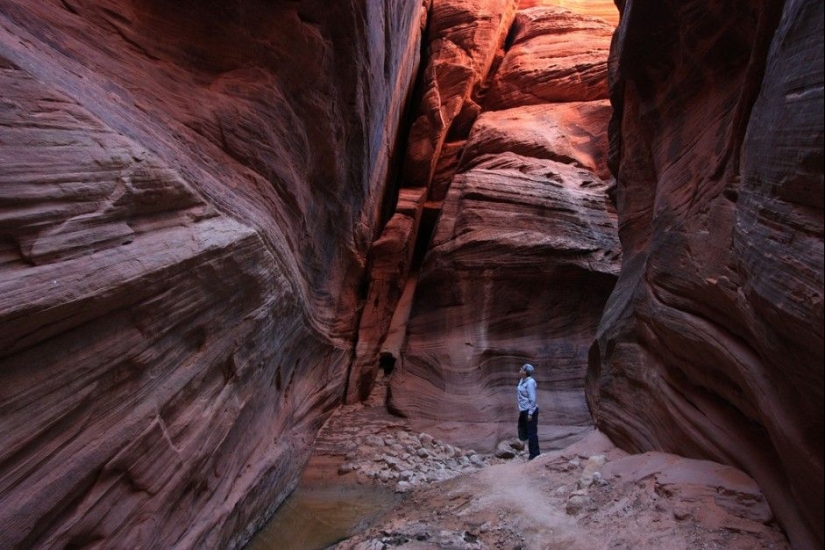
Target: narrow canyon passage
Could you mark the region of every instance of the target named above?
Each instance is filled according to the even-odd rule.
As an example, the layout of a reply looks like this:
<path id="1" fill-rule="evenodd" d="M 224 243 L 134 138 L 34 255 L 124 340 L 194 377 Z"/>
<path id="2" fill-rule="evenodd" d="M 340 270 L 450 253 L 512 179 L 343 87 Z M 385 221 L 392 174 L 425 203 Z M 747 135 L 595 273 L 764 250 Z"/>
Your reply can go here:
<path id="1" fill-rule="evenodd" d="M 388 406 L 420 428 L 453 443 L 490 451 L 513 430 L 513 388 L 518 370 L 525 361 L 535 365 L 542 416 L 540 435 L 544 449 L 561 448 L 573 442 L 593 427 L 583 393 L 588 350 L 622 262 L 614 207 L 607 193 L 614 183 L 607 167 L 607 129 L 611 111 L 607 96 L 607 56 L 617 15 L 614 10 L 608 20 L 588 14 L 594 8 L 600 15 L 609 4 L 592 3 L 573 12 L 555 4 L 502 2 L 434 3 L 428 21 L 420 79 L 400 179 L 399 206 L 370 252 L 370 278 L 349 385 L 349 402 L 369 392 L 382 355 L 395 357 Z M 416 277 L 402 330 L 403 344 L 385 341 L 409 271 Z"/>
<path id="2" fill-rule="evenodd" d="M 823 241 L 823 3 L 818 0 L 383 0 L 177 0 L 0 0 L 0 548 L 242 548 L 313 471 L 360 488 L 378 486 L 404 498 L 401 509 L 340 547 L 364 550 L 419 543 L 469 549 L 487 546 L 660 548 L 671 532 L 679 548 L 783 546 L 806 550 L 823 546 Z M 530 463 L 513 450 L 517 369 L 526 361 L 536 366 L 542 455 Z M 535 508 L 518 506 L 513 491 L 541 501 Z M 329 433 L 337 425 L 352 441 Z"/>

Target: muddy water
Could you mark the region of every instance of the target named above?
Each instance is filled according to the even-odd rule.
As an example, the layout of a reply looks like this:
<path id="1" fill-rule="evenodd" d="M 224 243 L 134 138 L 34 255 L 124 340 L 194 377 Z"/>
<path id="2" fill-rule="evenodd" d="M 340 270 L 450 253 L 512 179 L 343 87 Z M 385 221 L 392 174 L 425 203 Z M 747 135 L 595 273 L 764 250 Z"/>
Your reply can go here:
<path id="1" fill-rule="evenodd" d="M 382 487 L 351 484 L 339 485 L 314 482 L 310 484 L 302 483 L 284 503 L 265 527 L 251 540 L 246 550 L 320 550 L 349 537 L 365 529 L 396 505 L 400 499 L 393 491 Z"/>

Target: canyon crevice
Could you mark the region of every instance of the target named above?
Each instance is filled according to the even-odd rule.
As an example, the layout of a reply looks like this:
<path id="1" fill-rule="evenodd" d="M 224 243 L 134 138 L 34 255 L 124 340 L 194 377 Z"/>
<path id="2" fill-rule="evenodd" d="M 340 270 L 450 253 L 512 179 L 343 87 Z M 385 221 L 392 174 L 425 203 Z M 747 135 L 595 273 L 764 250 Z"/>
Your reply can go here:
<path id="1" fill-rule="evenodd" d="M 597 428 L 627 453 L 659 451 L 731 465 L 753 477 L 796 550 L 823 547 L 823 5 L 816 0 L 620 1 L 547 0 L 295 1 L 0 0 L 0 547 L 236 548 L 242 546 L 294 489 L 321 427 L 340 404 L 364 401 L 387 379 L 387 409 L 451 445 L 487 450 L 514 436 L 516 371 L 524 361 L 536 365 L 543 450 L 564 449 Z"/>

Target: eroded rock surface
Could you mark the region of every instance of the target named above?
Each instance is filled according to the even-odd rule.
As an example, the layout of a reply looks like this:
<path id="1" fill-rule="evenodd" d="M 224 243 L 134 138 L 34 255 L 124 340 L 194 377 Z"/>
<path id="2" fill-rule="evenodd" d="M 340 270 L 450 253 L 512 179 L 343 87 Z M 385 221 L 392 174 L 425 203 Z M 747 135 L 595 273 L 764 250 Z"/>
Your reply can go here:
<path id="1" fill-rule="evenodd" d="M 350 403 L 367 399 L 370 395 L 379 372 L 381 350 L 390 330 L 391 322 L 401 300 L 411 268 L 424 203 L 427 193 L 426 188 L 407 188 L 400 191 L 395 213 L 385 226 L 380 237 L 373 243 L 368 257 L 369 285 L 360 318 L 355 354 L 350 369 L 346 400 Z"/>
<path id="2" fill-rule="evenodd" d="M 610 37 L 608 24 L 555 7 L 535 7 L 516 13 L 511 38 L 499 67 L 482 87 L 480 104 L 483 108 L 468 131 L 452 129 L 429 197 L 437 202 L 444 193 L 443 204 L 420 272 L 407 329 L 407 341 L 391 383 L 390 406 L 410 418 L 414 426 L 455 444 L 492 452 L 505 433 L 510 433 L 517 415 L 514 393 L 518 368 L 526 361 L 536 365 L 539 384 L 540 438 L 547 449 L 565 446 L 590 429 L 591 419 L 582 394 L 588 351 L 605 302 L 618 275 L 620 249 L 616 235 L 615 215 L 607 195 L 611 180 L 607 164 L 607 126 L 612 112 L 607 100 L 590 100 L 607 95 L 606 53 Z M 562 84 L 554 74 L 555 53 L 573 50 L 566 29 L 576 29 L 577 39 L 588 38 L 595 49 L 581 54 L 601 68 L 586 85 L 574 78 Z M 522 87 L 507 67 L 520 67 L 525 56 L 531 60 L 535 74 L 549 74 L 547 82 L 557 82 L 566 90 L 564 97 L 514 92 Z M 547 57 L 535 56 L 521 46 L 529 42 L 551 47 Z"/>
<path id="3" fill-rule="evenodd" d="M 817 1 L 761 2 L 641 2 L 625 1 L 624 12 L 613 49 L 611 94 L 616 114 L 611 153 L 618 180 L 618 215 L 624 258 L 621 277 L 610 300 L 592 355 L 588 400 L 599 427 L 625 449 L 639 451 L 658 449 L 737 465 L 758 481 L 797 549 L 823 547 L 823 138 L 822 3 Z"/>
<path id="4" fill-rule="evenodd" d="M 506 37 L 516 10 L 517 0 L 434 0 L 427 39 L 428 60 L 421 84 L 422 92 L 408 138 L 409 142 L 403 176 L 405 185 L 429 187 L 448 134 L 454 123 L 466 127 L 481 110 L 477 104 L 479 91 L 495 62 Z"/>
<path id="5" fill-rule="evenodd" d="M 397 359 L 388 407 L 410 417 L 350 456 L 341 475 L 408 489 L 503 460 L 514 428 L 515 371 L 526 360 L 538 366 L 543 450 L 564 447 L 591 432 L 591 418 L 621 446 L 636 451 L 664 450 L 736 465 L 757 480 L 797 549 L 822 547 L 822 272 L 822 3 L 803 0 L 744 2 L 626 2 L 610 65 L 613 134 L 607 162 L 607 49 L 615 13 L 610 2 L 477 0 L 359 2 L 175 2 L 95 0 L 0 0 L 0 547 L 238 547 L 294 487 L 320 426 L 342 398 L 362 400 L 374 386 L 381 357 Z M 515 488 L 552 505 L 515 522 L 480 505 L 500 506 L 498 469 L 463 484 L 441 511 L 468 512 L 468 524 L 422 514 L 421 519 L 444 528 L 436 535 L 406 521 L 386 527 L 384 537 L 474 548 L 481 544 L 566 543 L 659 546 L 675 534 L 683 546 L 784 547 L 759 490 L 740 471 L 650 452 L 624 461 L 590 448 L 524 465 Z M 427 58 L 407 141 L 397 139 L 428 27 Z M 628 516 L 642 517 L 643 539 L 614 536 Z M 627 252 L 614 294 L 621 259 L 609 164 L 616 175 L 621 245 Z M 583 395 L 584 366 L 606 301 L 608 309 L 591 352 L 587 403 Z M 577 539 L 567 530 L 578 521 L 601 525 Z M 405 189 L 386 193 L 385 184 L 397 169 Z M 546 468 L 564 484 L 535 486 Z M 439 494 L 426 492 L 412 501 L 420 508 Z M 431 245 L 422 267 L 416 260 Z"/>
<path id="6" fill-rule="evenodd" d="M 485 108 L 498 109 L 521 105 L 555 102 L 606 99 L 608 94 L 606 83 L 608 50 L 613 32 L 615 27 L 600 19 L 578 15 L 559 7 L 545 7 L 520 11 L 515 19 L 510 37 L 511 43 L 504 61 L 494 77 L 485 102 Z"/>
<path id="7" fill-rule="evenodd" d="M 240 3 L 12 0 L 0 4 L 0 418 L 0 547 L 232 548 L 241 544 L 294 487 L 318 429 L 342 397 L 357 321 L 358 287 L 378 222 L 400 119 L 417 65 L 427 3 Z"/>

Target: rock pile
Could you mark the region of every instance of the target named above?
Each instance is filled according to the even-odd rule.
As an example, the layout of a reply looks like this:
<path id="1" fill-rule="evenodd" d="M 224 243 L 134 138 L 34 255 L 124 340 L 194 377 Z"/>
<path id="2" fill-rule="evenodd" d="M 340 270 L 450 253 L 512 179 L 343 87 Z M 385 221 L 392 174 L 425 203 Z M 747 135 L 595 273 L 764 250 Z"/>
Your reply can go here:
<path id="1" fill-rule="evenodd" d="M 516 456 L 515 448 L 503 458 L 493 455 L 478 453 L 472 449 L 462 449 L 437 440 L 427 433 L 415 433 L 402 428 L 378 435 L 368 434 L 348 445 L 352 449 L 345 454 L 346 461 L 339 466 L 338 473 L 342 475 L 354 473 L 360 482 L 372 481 L 387 485 L 395 485 L 396 492 L 406 492 L 414 487 L 429 483 L 443 481 L 464 473 L 474 472 L 478 469 Z"/>

